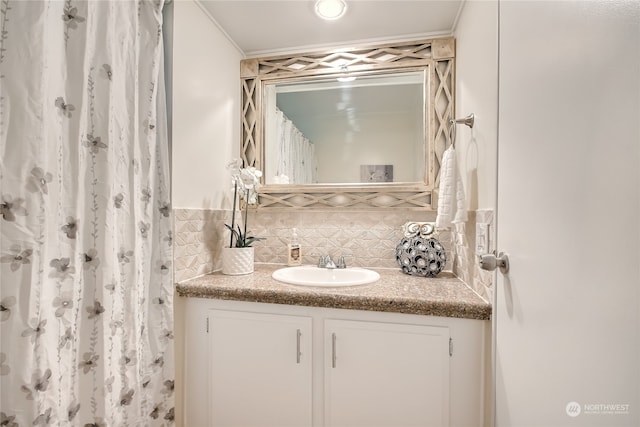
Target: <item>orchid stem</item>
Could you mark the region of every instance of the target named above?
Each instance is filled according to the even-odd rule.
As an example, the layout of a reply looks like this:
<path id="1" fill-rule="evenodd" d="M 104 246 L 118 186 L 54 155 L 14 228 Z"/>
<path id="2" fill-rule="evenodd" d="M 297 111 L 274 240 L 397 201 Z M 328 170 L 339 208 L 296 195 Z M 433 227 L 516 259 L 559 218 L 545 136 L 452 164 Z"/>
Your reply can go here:
<path id="1" fill-rule="evenodd" d="M 246 201 L 245 212 L 244 225 L 244 229 L 243 246 L 244 246 L 246 242 L 247 230 L 248 208 L 249 204 L 249 189 L 247 189 L 246 194 L 245 203 Z"/>
<path id="2" fill-rule="evenodd" d="M 231 230 L 232 230 L 230 238 L 230 246 L 228 247 L 232 248 L 233 246 L 233 231 L 235 228 L 235 214 L 237 198 L 237 181 L 235 181 L 234 184 L 234 194 L 232 210 L 232 219 Z"/>

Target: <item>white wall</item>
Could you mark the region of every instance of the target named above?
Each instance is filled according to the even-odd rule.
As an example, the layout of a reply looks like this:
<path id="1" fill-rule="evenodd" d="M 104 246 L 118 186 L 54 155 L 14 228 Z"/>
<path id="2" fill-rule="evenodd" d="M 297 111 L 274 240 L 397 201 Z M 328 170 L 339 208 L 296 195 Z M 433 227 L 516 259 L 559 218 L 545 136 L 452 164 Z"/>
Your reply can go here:
<path id="1" fill-rule="evenodd" d="M 240 125 L 240 90 L 239 63 L 243 56 L 228 40 L 196 2 L 189 0 L 174 1 L 173 18 L 173 73 L 172 84 L 173 104 L 172 153 L 172 203 L 174 209 L 219 209 L 232 204 L 224 201 L 228 198 L 231 183 L 226 166 L 232 157 L 239 157 Z M 177 333 L 175 342 L 176 362 L 176 424 L 182 427 L 184 414 L 183 389 L 184 365 L 184 334 Z M 175 324 L 177 331 L 184 331 L 184 302 L 182 298 L 175 298 Z"/>
<path id="2" fill-rule="evenodd" d="M 495 209 L 497 177 L 497 147 L 498 41 L 498 1 L 467 0 L 461 13 L 455 30 L 456 44 L 456 118 L 462 118 L 471 113 L 475 113 L 475 124 L 472 130 L 464 125 L 457 125 L 457 135 L 456 150 L 470 209 Z"/>
<path id="3" fill-rule="evenodd" d="M 454 35 L 456 39 L 456 118 L 462 118 L 471 113 L 475 113 L 475 123 L 472 129 L 464 125 L 457 125 L 456 151 L 470 210 L 495 210 L 497 198 L 497 149 L 498 127 L 498 1 L 467 0 L 458 19 Z M 492 301 L 493 297 L 492 277 L 490 273 L 479 269 L 475 255 L 475 229 L 474 218 L 481 222 L 487 221 L 488 216 L 470 216 L 470 220 L 462 230 L 456 230 L 459 234 L 456 245 L 457 255 L 457 274 L 477 291 Z M 487 425 L 491 424 L 493 402 L 491 390 L 492 384 L 489 358 L 478 362 L 483 363 L 486 373 L 485 393 L 476 397 L 478 402 L 483 406 Z"/>
<path id="4" fill-rule="evenodd" d="M 240 86 L 239 63 L 243 56 L 195 2 L 190 0 L 175 1 L 174 20 L 173 85 L 172 180 L 173 208 L 218 209 L 229 206 L 230 178 L 226 166 L 231 159 L 239 156 L 240 130 Z"/>
<path id="5" fill-rule="evenodd" d="M 415 147 L 423 144 L 421 126 L 416 127 L 416 118 L 407 114 L 381 113 L 379 114 L 363 114 L 358 116 L 359 130 L 355 132 L 346 125 L 343 118 L 327 119 L 322 122 L 322 131 L 314 132 L 316 136 L 313 140 L 315 144 L 318 167 L 318 181 L 322 183 L 354 183 L 361 182 L 360 165 L 393 165 L 393 182 L 419 182 L 424 174 L 424 163 L 420 164 L 422 170 L 417 170 L 415 151 Z M 419 120 L 422 111 L 415 113 Z"/>

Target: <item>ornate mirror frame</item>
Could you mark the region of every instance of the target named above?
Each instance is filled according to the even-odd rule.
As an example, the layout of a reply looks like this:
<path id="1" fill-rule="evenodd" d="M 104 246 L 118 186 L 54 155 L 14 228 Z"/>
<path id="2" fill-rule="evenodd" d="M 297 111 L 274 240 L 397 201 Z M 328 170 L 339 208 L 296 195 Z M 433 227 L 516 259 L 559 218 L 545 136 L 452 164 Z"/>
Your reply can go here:
<path id="1" fill-rule="evenodd" d="M 280 80 L 344 74 L 344 64 L 350 72 L 393 71 L 421 68 L 427 70 L 426 100 L 428 104 L 425 121 L 427 134 L 425 140 L 426 169 L 424 183 L 273 185 L 265 185 L 260 189 L 258 209 L 368 209 L 383 210 L 397 208 L 413 210 L 436 210 L 436 202 L 433 193 L 437 184 L 442 156 L 449 142 L 449 120 L 454 117 L 455 83 L 455 39 L 448 37 L 319 52 L 246 59 L 241 61 L 242 111 L 241 151 L 240 156 L 245 166 L 253 166 L 261 170 L 264 163 L 264 85 Z"/>

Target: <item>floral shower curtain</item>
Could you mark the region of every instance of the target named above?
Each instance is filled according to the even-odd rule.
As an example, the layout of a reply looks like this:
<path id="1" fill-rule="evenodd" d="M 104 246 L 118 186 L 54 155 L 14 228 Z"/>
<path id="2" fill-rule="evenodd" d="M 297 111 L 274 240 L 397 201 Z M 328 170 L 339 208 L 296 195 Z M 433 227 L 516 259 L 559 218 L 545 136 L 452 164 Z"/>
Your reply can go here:
<path id="1" fill-rule="evenodd" d="M 166 117 L 163 75 L 162 13 L 163 1 L 1 1 L 0 16 L 0 332 L 0 426 L 54 425 L 67 426 L 172 426 L 174 415 L 171 218 Z"/>

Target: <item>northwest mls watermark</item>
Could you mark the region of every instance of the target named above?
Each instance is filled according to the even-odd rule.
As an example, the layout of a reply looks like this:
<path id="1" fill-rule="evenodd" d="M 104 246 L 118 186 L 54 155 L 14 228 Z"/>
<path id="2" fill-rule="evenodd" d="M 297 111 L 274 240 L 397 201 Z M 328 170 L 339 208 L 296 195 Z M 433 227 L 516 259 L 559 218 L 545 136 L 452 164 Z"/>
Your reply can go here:
<path id="1" fill-rule="evenodd" d="M 575 417 L 582 415 L 629 415 L 630 411 L 630 405 L 623 403 L 597 403 L 581 404 L 577 402 L 569 402 L 565 409 L 568 416 Z"/>

